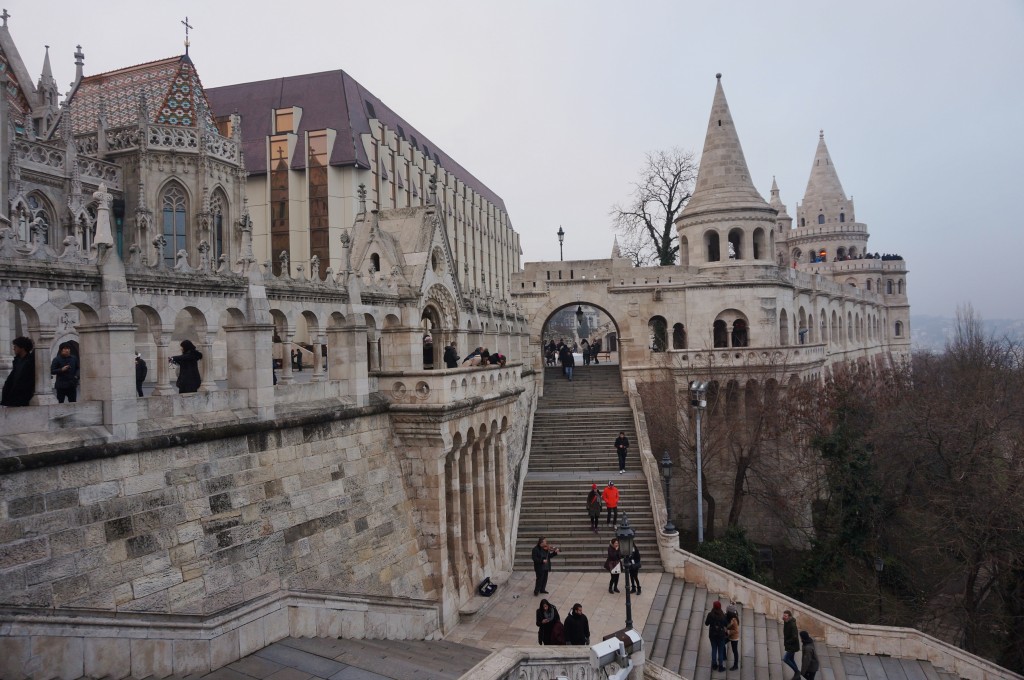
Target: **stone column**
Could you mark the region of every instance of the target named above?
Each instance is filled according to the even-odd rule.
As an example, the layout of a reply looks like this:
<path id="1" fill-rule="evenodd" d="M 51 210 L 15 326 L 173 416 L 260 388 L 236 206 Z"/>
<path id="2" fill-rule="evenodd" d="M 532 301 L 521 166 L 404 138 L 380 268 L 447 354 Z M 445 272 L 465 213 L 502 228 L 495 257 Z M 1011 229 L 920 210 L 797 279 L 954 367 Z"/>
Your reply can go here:
<path id="1" fill-rule="evenodd" d="M 487 535 L 489 506 L 487 502 L 484 461 L 487 438 L 475 440 L 472 452 L 472 489 L 474 500 L 475 519 L 474 523 L 476 547 L 476 552 L 479 557 L 478 564 L 482 570 L 486 571 L 490 562 L 489 557 L 490 547 Z"/>
<path id="2" fill-rule="evenodd" d="M 6 377 L 13 365 L 12 361 L 13 357 L 11 350 L 11 342 L 14 336 L 11 332 L 11 324 L 7 323 L 0 323 L 0 376 Z M 0 299 L 0 319 L 8 320 L 12 318 L 12 305 L 6 300 Z M 0 74 L 0 83 L 6 75 L 6 71 Z M 6 191 L 7 186 L 3 186 L 3 191 Z M 0 104 L 0 110 L 4 105 Z M 6 205 L 6 203 L 0 203 L 0 205 Z M 8 148 L 5 145 L 1 148 Z"/>
<path id="3" fill-rule="evenodd" d="M 228 389 L 246 390 L 248 407 L 256 411 L 261 419 L 269 419 L 274 417 L 275 409 L 275 398 L 271 365 L 266 362 L 266 357 L 271 356 L 272 341 L 274 326 L 270 323 L 249 323 L 240 325 L 225 327 Z"/>
<path id="4" fill-rule="evenodd" d="M 459 459 L 459 480 L 461 507 L 461 548 L 466 564 L 467 581 L 473 584 L 475 571 L 474 567 L 476 550 L 475 541 L 476 534 L 475 523 L 475 500 L 473 496 L 473 470 L 472 453 L 473 443 L 468 443 L 461 449 Z"/>
<path id="5" fill-rule="evenodd" d="M 210 392 L 218 390 L 215 380 L 213 345 L 213 333 L 207 332 L 201 340 L 199 348 L 203 356 L 201 372 L 202 381 L 199 390 L 201 392 Z"/>
<path id="6" fill-rule="evenodd" d="M 292 365 L 292 353 L 293 345 L 292 341 L 294 334 L 288 329 L 282 329 L 282 335 L 283 339 L 282 346 L 282 368 L 278 382 L 282 385 L 292 384 L 294 380 Z"/>
<path id="7" fill-rule="evenodd" d="M 465 570 L 465 557 L 462 544 L 462 511 L 460 499 L 461 492 L 459 471 L 460 465 L 460 450 L 457 448 L 447 453 L 445 464 L 445 518 L 448 571 L 455 588 L 457 602 L 461 591 L 462 575 Z"/>
<path id="8" fill-rule="evenodd" d="M 495 440 L 494 457 L 495 487 L 496 493 L 495 498 L 497 513 L 498 529 L 500 533 L 500 542 L 504 558 L 507 562 L 506 568 L 511 568 L 513 559 L 510 553 L 509 524 L 514 509 L 508 501 L 506 466 L 506 451 L 501 433 L 499 432 Z"/>
<path id="9" fill-rule="evenodd" d="M 355 325 L 336 330 L 332 335 L 336 337 L 331 343 L 329 350 L 332 356 L 330 363 L 331 379 L 345 379 L 349 381 L 347 393 L 354 399 L 357 405 L 365 405 L 369 403 L 369 387 L 367 327 L 363 325 Z"/>
<path id="10" fill-rule="evenodd" d="M 745 229 L 743 232 L 743 250 L 742 252 L 744 260 L 755 260 L 753 244 L 753 229 Z M 762 258 L 765 253 L 761 253 Z"/>
<path id="11" fill-rule="evenodd" d="M 156 385 L 151 396 L 163 396 L 175 394 L 176 390 L 171 380 L 173 373 L 173 369 L 169 362 L 169 360 L 172 355 L 169 349 L 170 337 L 169 333 L 161 332 L 155 339 L 157 353 L 156 356 Z"/>
<path id="12" fill-rule="evenodd" d="M 322 334 L 318 334 L 316 340 L 313 344 L 313 352 L 314 356 L 312 382 L 320 382 L 325 381 L 324 369 L 323 348 L 326 343 L 326 335 Z"/>
<path id="13" fill-rule="evenodd" d="M 497 502 L 495 466 L 495 461 L 498 436 L 497 432 L 492 432 L 488 438 L 484 452 L 485 492 L 487 512 L 487 536 L 492 558 L 492 564 L 501 564 L 505 552 L 501 548 L 502 544 L 498 529 L 498 516 L 502 511 Z"/>
<path id="14" fill-rule="evenodd" d="M 130 322 L 111 322 L 76 326 L 80 341 L 81 373 L 83 390 L 78 399 L 103 402 L 103 422 L 115 440 L 124 440 L 138 436 L 137 411 L 138 399 L 135 387 L 134 341 L 135 337 L 135 324 Z"/>
<path id="15" fill-rule="evenodd" d="M 381 330 L 382 346 L 382 362 L 388 371 L 423 371 L 423 366 L 422 334 L 419 328 L 399 327 L 392 327 Z"/>
<path id="16" fill-rule="evenodd" d="M 51 327 L 38 327 L 33 333 L 31 327 L 29 330 L 34 342 L 34 361 L 36 377 L 35 384 L 35 395 L 31 401 L 31 405 L 48 405 L 57 403 L 56 396 L 52 386 L 52 382 L 50 374 L 50 365 L 53 358 L 51 347 L 55 336 L 55 329 Z"/>

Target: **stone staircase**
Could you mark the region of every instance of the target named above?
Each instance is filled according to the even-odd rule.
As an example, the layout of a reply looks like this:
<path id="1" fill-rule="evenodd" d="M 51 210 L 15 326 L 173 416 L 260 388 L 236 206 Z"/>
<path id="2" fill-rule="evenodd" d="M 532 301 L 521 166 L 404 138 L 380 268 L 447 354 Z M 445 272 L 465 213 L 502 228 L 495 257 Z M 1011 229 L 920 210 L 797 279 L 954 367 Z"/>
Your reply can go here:
<path id="1" fill-rule="evenodd" d="M 656 546 L 654 522 L 647 485 L 640 468 L 633 417 L 627 398 L 622 391 L 618 365 L 601 364 L 597 366 L 577 367 L 572 383 L 565 379 L 560 368 L 545 368 L 545 389 L 534 418 L 529 467 L 523 486 L 514 569 L 518 571 L 532 571 L 530 553 L 541 535 L 563 551 L 552 567 L 559 571 L 595 571 L 603 569 L 608 542 L 614 534 L 614 528 L 605 524 L 605 514 L 601 518 L 598 535 L 591 531 L 586 509 L 586 497 L 593 482 L 602 490 L 610 479 L 620 490 L 619 519 L 626 512 L 635 531 L 645 569 L 660 569 L 660 560 Z M 620 430 L 624 430 L 631 443 L 625 474 L 619 474 L 614 442 Z"/>
<path id="2" fill-rule="evenodd" d="M 782 664 L 783 646 L 782 622 L 770 620 L 748 607 L 742 607 L 740 618 L 741 626 L 739 650 L 740 668 L 735 671 L 710 673 L 711 652 L 704 620 L 716 599 L 727 605 L 729 600 L 723 596 L 709 594 L 706 589 L 665 574 L 661 578 L 651 611 L 641 635 L 648 645 L 647 659 L 687 678 L 712 678 L 726 680 L 791 680 L 793 672 Z M 816 677 L 823 680 L 956 680 L 956 675 L 936 668 L 928 661 L 879 656 L 852 654 L 830 647 L 818 639 L 816 645 L 821 669 Z M 730 668 L 733 662 L 730 647 L 728 661 Z"/>

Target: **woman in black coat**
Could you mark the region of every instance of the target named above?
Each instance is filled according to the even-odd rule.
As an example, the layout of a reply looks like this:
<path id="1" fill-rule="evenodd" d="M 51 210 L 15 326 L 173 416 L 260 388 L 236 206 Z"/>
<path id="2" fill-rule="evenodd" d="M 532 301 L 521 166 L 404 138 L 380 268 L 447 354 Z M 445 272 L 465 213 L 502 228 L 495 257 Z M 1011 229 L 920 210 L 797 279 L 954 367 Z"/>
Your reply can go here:
<path id="1" fill-rule="evenodd" d="M 538 644 L 543 645 L 552 645 L 552 631 L 556 623 L 560 623 L 560 617 L 556 607 L 546 599 L 542 599 L 540 605 L 536 611 L 536 624 L 538 628 Z"/>
<path id="2" fill-rule="evenodd" d="M 609 588 L 608 586 L 609 593 L 616 593 L 620 592 L 618 586 L 621 569 L 621 558 L 619 552 L 619 542 L 617 538 L 612 538 L 607 549 L 607 559 L 605 565 L 606 570 L 610 573 Z"/>
<path id="3" fill-rule="evenodd" d="M 191 341 L 186 339 L 180 343 L 182 354 L 170 358 L 170 362 L 179 365 L 179 373 L 176 383 L 180 394 L 197 392 L 201 384 L 201 378 L 198 368 L 198 361 L 202 359 L 202 355 Z"/>

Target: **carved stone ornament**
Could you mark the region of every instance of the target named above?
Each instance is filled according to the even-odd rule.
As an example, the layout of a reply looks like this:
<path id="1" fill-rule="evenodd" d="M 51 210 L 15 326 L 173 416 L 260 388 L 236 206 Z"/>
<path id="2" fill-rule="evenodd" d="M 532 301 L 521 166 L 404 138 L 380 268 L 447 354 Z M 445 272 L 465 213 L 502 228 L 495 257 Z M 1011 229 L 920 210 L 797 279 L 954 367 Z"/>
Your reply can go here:
<path id="1" fill-rule="evenodd" d="M 156 261 L 153 265 L 154 268 L 162 268 L 164 265 L 164 250 L 167 244 L 165 237 L 161 234 L 153 239 L 152 244 L 156 251 Z"/>
<path id="2" fill-rule="evenodd" d="M 88 261 L 82 254 L 78 239 L 69 235 L 63 241 L 64 249 L 58 259 L 63 262 L 76 263 L 84 263 Z"/>
<path id="3" fill-rule="evenodd" d="M 174 270 L 179 272 L 188 273 L 193 273 L 195 270 L 189 265 L 188 258 L 188 254 L 184 248 L 177 251 L 175 258 L 175 263 Z"/>

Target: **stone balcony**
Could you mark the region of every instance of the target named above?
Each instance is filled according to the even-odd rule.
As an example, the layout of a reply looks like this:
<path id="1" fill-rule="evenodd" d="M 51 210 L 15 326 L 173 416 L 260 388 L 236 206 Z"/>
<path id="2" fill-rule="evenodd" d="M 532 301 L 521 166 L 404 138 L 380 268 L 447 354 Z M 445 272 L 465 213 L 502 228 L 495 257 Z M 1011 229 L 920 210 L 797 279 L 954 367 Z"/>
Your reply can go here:
<path id="1" fill-rule="evenodd" d="M 377 378 L 380 393 L 393 404 L 424 407 L 446 406 L 470 399 L 491 400 L 507 396 L 510 390 L 519 390 L 522 386 L 523 363 L 510 363 L 502 367 L 497 366 L 413 371 L 371 371 L 371 376 Z"/>

